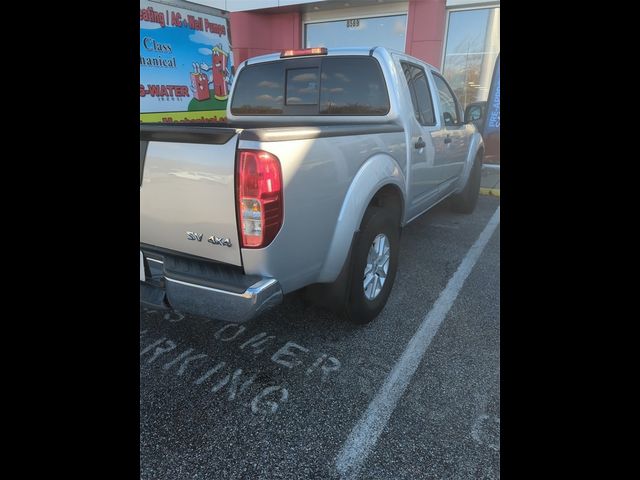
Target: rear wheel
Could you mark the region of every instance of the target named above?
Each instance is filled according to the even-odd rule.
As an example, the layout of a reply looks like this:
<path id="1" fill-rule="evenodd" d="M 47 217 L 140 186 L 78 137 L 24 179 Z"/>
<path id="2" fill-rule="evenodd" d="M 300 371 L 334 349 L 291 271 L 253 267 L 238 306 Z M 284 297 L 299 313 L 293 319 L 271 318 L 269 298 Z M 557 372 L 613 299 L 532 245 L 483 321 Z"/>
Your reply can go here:
<path id="1" fill-rule="evenodd" d="M 452 195 L 450 204 L 453 211 L 459 213 L 464 213 L 468 214 L 473 212 L 477 203 L 481 181 L 482 155 L 479 153 L 476 158 L 464 189 L 458 194 Z"/>
<path id="2" fill-rule="evenodd" d="M 385 305 L 390 294 L 395 278 L 398 264 L 399 242 L 400 232 L 398 215 L 393 209 L 371 205 L 367 210 L 362 221 L 360 230 L 356 238 L 352 249 L 349 275 L 348 292 L 342 313 L 345 318 L 354 323 L 363 324 L 369 323 L 378 315 Z"/>

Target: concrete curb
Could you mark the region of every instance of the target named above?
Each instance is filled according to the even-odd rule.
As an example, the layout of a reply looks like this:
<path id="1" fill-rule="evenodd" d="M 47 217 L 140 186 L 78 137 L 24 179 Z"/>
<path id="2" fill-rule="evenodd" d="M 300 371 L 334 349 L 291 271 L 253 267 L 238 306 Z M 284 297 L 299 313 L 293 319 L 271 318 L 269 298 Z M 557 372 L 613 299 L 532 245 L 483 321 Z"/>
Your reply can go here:
<path id="1" fill-rule="evenodd" d="M 482 168 L 481 179 L 480 194 L 485 195 L 500 197 L 500 165 L 488 164 L 484 164 Z"/>
<path id="2" fill-rule="evenodd" d="M 500 197 L 500 189 L 487 188 L 481 187 L 480 190 L 480 194 L 485 195 Z"/>

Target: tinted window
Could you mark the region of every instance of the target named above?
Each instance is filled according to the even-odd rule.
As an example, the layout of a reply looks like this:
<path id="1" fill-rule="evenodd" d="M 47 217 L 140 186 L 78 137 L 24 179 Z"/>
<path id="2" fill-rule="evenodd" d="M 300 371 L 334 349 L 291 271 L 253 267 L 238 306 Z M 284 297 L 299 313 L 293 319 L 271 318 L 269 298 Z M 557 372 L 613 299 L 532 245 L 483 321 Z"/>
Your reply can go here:
<path id="1" fill-rule="evenodd" d="M 413 67 L 407 63 L 401 62 L 405 76 L 408 85 L 413 107 L 414 107 L 414 115 L 417 121 L 420 122 L 421 118 L 417 100 L 416 98 L 415 91 L 413 76 Z"/>
<path id="2" fill-rule="evenodd" d="M 435 125 L 435 117 L 432 103 L 432 99 L 424 71 L 416 68 L 418 72 L 415 78 L 415 85 L 416 95 L 422 119 L 424 125 Z"/>
<path id="3" fill-rule="evenodd" d="M 348 58 L 327 58 L 322 61 L 322 82 L 320 100 L 320 114 L 383 115 L 389 111 L 389 101 L 385 83 L 376 60 L 368 57 L 352 57 Z"/>
<path id="4" fill-rule="evenodd" d="M 410 90 L 416 119 L 423 125 L 435 125 L 435 117 L 433 108 L 431 95 L 426 78 L 424 70 L 414 65 L 402 62 L 403 68 Z"/>
<path id="5" fill-rule="evenodd" d="M 289 60 L 251 65 L 242 70 L 237 80 L 230 112 L 237 115 L 270 114 L 299 115 L 386 115 L 390 107 L 386 86 L 380 67 L 375 59 L 368 57 L 326 57 L 321 59 L 316 58 Z"/>
<path id="6" fill-rule="evenodd" d="M 447 126 L 452 126 L 459 123 L 459 117 L 457 107 L 457 103 L 451 90 L 446 83 L 443 78 L 435 74 L 433 75 L 438 91 L 444 124 Z"/>
<path id="7" fill-rule="evenodd" d="M 286 105 L 303 105 L 318 104 L 319 83 L 318 68 L 306 68 L 302 69 L 287 69 L 286 100 Z"/>
<path id="8" fill-rule="evenodd" d="M 234 91 L 233 101 L 231 109 L 232 113 L 240 115 L 247 114 L 278 114 L 283 112 L 284 71 L 280 63 L 266 63 L 255 67 L 248 67 L 243 70 L 238 81 L 237 87 Z"/>

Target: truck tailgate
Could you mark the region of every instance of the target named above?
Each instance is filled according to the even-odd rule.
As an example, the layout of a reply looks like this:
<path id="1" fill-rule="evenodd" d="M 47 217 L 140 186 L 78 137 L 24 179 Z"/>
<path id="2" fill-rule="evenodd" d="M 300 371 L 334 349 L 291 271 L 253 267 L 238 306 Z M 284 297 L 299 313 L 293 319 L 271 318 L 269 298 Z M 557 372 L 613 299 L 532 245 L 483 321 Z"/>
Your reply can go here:
<path id="1" fill-rule="evenodd" d="M 140 227 L 140 243 L 146 244 L 234 265 L 241 265 L 241 261 L 237 227 L 235 197 L 235 160 L 237 140 L 237 132 L 233 128 L 162 125 L 141 125 Z"/>

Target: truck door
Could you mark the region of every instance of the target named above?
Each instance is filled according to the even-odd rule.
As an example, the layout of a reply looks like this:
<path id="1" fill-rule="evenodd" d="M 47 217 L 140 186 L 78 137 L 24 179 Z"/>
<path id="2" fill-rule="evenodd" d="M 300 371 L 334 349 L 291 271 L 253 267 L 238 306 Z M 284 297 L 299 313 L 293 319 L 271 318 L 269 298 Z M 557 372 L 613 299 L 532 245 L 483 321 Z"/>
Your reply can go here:
<path id="1" fill-rule="evenodd" d="M 440 174 L 441 188 L 445 188 L 461 175 L 466 159 L 468 139 L 466 127 L 463 121 L 458 102 L 453 92 L 443 77 L 435 72 L 431 71 L 438 97 L 440 121 L 442 125 L 441 131 L 443 132 L 442 145 L 436 145 L 436 163 Z"/>
<path id="2" fill-rule="evenodd" d="M 438 191 L 440 180 L 434 164 L 436 145 L 439 136 L 432 98 L 425 71 L 421 66 L 401 60 L 401 65 L 406 78 L 414 111 L 414 116 L 409 127 L 410 133 L 410 140 L 407 148 L 409 152 L 410 163 L 409 182 L 409 198 L 410 202 L 408 214 L 410 218 L 420 213 L 436 200 L 435 195 Z"/>

